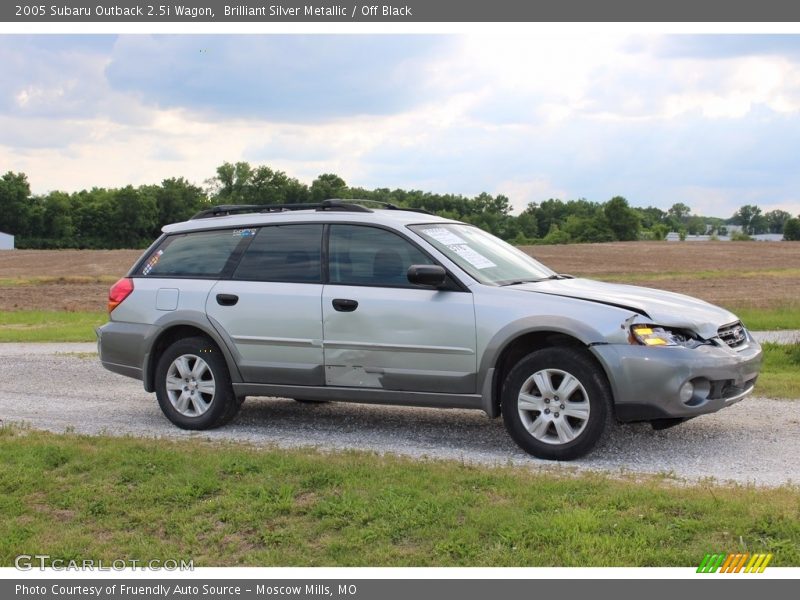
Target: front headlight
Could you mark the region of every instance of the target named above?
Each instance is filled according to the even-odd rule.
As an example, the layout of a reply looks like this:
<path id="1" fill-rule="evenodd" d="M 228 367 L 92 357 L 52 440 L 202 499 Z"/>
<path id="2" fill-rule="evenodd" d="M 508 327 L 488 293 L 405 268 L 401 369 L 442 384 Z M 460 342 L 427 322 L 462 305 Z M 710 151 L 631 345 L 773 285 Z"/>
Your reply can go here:
<path id="1" fill-rule="evenodd" d="M 631 334 L 629 341 L 633 344 L 637 344 L 649 346 L 674 346 L 678 345 L 673 336 L 672 332 L 662 327 L 651 325 L 646 325 L 638 324 L 631 327 Z"/>
<path id="2" fill-rule="evenodd" d="M 650 324 L 636 324 L 631 326 L 630 330 L 629 343 L 648 346 L 673 346 L 695 347 L 704 343 L 695 335 L 687 331 Z"/>

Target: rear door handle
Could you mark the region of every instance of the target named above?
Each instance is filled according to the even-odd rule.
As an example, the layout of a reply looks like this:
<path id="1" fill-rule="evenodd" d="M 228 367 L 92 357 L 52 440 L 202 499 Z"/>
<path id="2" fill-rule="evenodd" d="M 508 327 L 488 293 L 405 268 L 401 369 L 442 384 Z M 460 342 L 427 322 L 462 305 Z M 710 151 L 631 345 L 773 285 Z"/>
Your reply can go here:
<path id="1" fill-rule="evenodd" d="M 334 309 L 340 312 L 351 312 L 355 311 L 358 306 L 358 302 L 356 300 L 348 299 L 333 299 L 332 302 Z"/>
<path id="2" fill-rule="evenodd" d="M 229 294 L 217 294 L 216 299 L 217 303 L 222 306 L 232 306 L 238 303 L 239 298 L 237 295 Z"/>

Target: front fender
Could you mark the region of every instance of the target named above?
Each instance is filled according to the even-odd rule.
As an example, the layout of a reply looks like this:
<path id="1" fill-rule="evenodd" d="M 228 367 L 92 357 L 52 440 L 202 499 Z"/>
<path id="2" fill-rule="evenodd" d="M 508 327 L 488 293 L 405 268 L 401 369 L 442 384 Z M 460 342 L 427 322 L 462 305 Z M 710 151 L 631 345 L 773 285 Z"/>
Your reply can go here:
<path id="1" fill-rule="evenodd" d="M 559 334 L 573 338 L 586 347 L 607 343 L 607 336 L 593 327 L 581 321 L 560 315 L 543 315 L 532 317 L 524 317 L 510 323 L 499 330 L 488 342 L 483 352 L 479 369 L 478 388 L 481 392 L 483 409 L 491 417 L 496 417 L 499 413 L 495 396 L 497 387 L 495 379 L 499 372 L 497 368 L 498 362 L 506 349 L 516 340 L 522 336 L 533 333 Z"/>

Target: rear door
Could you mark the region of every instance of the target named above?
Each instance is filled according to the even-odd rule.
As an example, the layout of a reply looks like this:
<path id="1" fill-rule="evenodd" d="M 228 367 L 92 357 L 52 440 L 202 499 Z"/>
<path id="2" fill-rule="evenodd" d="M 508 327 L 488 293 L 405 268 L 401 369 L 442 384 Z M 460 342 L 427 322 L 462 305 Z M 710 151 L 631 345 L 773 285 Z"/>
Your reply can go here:
<path id="1" fill-rule="evenodd" d="M 324 385 L 321 306 L 322 282 L 322 224 L 291 224 L 266 226 L 259 229 L 238 230 L 241 235 L 254 235 L 231 279 L 218 281 L 207 298 L 206 312 L 235 353 L 241 374 L 246 382 L 307 385 Z"/>
<path id="2" fill-rule="evenodd" d="M 433 260 L 408 240 L 394 232 L 373 226 L 331 224 L 328 247 L 329 283 L 323 288 L 322 305 L 326 382 L 328 386 L 367 387 L 395 390 L 455 393 L 474 393 L 476 388 L 476 342 L 473 297 L 469 291 L 439 290 L 411 285 L 405 273 L 412 264 L 434 264 Z"/>

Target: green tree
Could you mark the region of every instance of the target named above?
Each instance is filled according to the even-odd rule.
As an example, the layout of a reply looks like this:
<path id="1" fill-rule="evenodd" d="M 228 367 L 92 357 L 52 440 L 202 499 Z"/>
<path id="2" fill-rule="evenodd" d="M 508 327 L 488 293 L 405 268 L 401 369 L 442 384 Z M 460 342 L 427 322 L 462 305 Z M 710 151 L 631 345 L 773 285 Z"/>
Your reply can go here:
<path id="1" fill-rule="evenodd" d="M 639 214 L 642 227 L 648 229 L 652 229 L 655 225 L 664 223 L 667 215 L 666 212 L 656 207 L 648 206 L 649 207 L 635 209 Z"/>
<path id="2" fill-rule="evenodd" d="M 567 219 L 563 227 L 563 232 L 569 235 L 570 240 L 574 242 L 584 243 L 599 242 L 610 242 L 615 240 L 615 234 L 610 224 L 601 211 L 599 214 L 592 216 L 583 216 L 576 214 L 570 215 Z"/>
<path id="3" fill-rule="evenodd" d="M 761 214 L 761 208 L 755 205 L 743 205 L 732 217 L 734 224 L 742 226 L 743 232 L 749 235 L 759 233 L 755 230 L 766 226 L 763 218 Z"/>
<path id="4" fill-rule="evenodd" d="M 659 241 L 664 240 L 667 236 L 669 232 L 669 227 L 664 224 L 655 224 L 651 229 L 654 239 Z"/>
<path id="5" fill-rule="evenodd" d="M 246 162 L 238 162 L 234 164 L 226 162 L 217 168 L 215 177 L 209 180 L 210 193 L 218 203 L 233 204 L 242 204 L 249 203 L 248 196 L 250 181 L 253 174 L 253 168 Z"/>
<path id="6" fill-rule="evenodd" d="M 131 186 L 114 191 L 114 198 L 115 202 L 112 225 L 114 234 L 113 243 L 114 247 L 129 248 L 139 248 L 151 242 L 151 233 L 157 222 L 157 209 L 155 195 L 151 193 L 145 188 L 135 189 Z"/>
<path id="7" fill-rule="evenodd" d="M 682 223 L 689 218 L 691 213 L 691 209 L 688 205 L 679 202 L 674 204 L 668 209 L 667 213 L 667 217 L 672 219 L 678 223 Z"/>
<path id="8" fill-rule="evenodd" d="M 800 218 L 790 218 L 784 223 L 783 234 L 784 235 L 783 239 L 787 241 L 800 241 Z"/>
<path id="9" fill-rule="evenodd" d="M 157 208 L 157 220 L 156 227 L 160 229 L 163 225 L 186 220 L 204 207 L 208 205 L 208 200 L 202 189 L 190 183 L 183 178 L 170 178 L 162 181 L 161 186 L 153 189 Z"/>
<path id="10" fill-rule="evenodd" d="M 326 173 L 318 176 L 312 183 L 310 190 L 310 199 L 314 202 L 319 202 L 327 199 L 346 198 L 350 197 L 348 188 L 346 183 L 340 176 L 330 173 Z"/>
<path id="11" fill-rule="evenodd" d="M 704 219 L 698 216 L 694 215 L 689 218 L 687 222 L 686 227 L 688 234 L 693 235 L 701 235 L 706 233 L 707 226 Z"/>
<path id="12" fill-rule="evenodd" d="M 44 200 L 43 223 L 44 227 L 41 235 L 52 241 L 54 247 L 71 247 L 75 244 L 73 238 L 75 231 L 72 216 L 72 205 L 69 195 L 63 192 L 51 192 Z"/>
<path id="13" fill-rule="evenodd" d="M 568 209 L 565 203 L 559 199 L 548 199 L 540 204 L 534 203 L 529 204 L 524 212 L 533 216 L 536 220 L 538 231 L 538 237 L 544 238 L 552 229 L 553 225 L 559 226 L 564 223 L 569 213 Z"/>
<path id="14" fill-rule="evenodd" d="M 94 188 L 90 191 L 84 190 L 71 195 L 72 209 L 72 217 L 76 232 L 74 237 L 76 246 L 82 248 L 111 248 L 119 245 L 115 240 L 115 232 L 112 225 L 115 221 L 115 199 L 114 192 L 103 188 Z"/>
<path id="15" fill-rule="evenodd" d="M 777 209 L 768 212 L 763 215 L 766 220 L 769 233 L 778 234 L 783 233 L 785 224 L 791 218 L 791 214 L 782 210 Z"/>
<path id="16" fill-rule="evenodd" d="M 15 173 L 8 171 L 0 180 L 0 231 L 11 234 L 18 235 L 28 233 L 31 208 L 30 198 L 31 192 L 27 177 L 24 173 Z"/>
<path id="17" fill-rule="evenodd" d="M 603 205 L 603 211 L 607 225 L 613 233 L 614 238 L 621 241 L 632 241 L 638 239 L 640 224 L 640 218 L 638 212 L 631 208 L 626 199 L 620 196 L 616 196 Z"/>
<path id="18" fill-rule="evenodd" d="M 519 233 L 524 239 L 529 240 L 538 237 L 538 227 L 536 218 L 534 214 L 524 211 L 517 218 L 517 224 Z"/>

